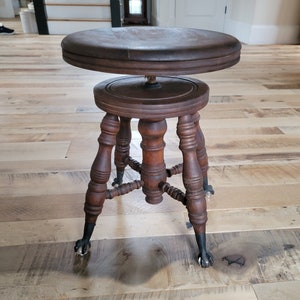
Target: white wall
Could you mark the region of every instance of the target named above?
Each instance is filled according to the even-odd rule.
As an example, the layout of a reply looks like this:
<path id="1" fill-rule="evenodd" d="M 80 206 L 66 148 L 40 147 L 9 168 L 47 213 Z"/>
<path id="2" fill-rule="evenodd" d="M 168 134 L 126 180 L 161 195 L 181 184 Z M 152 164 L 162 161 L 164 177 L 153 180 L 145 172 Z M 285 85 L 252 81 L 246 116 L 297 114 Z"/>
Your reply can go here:
<path id="1" fill-rule="evenodd" d="M 0 18 L 14 18 L 15 16 L 15 14 L 13 4 L 11 0 L 0 0 Z"/>
<path id="2" fill-rule="evenodd" d="M 245 43 L 249 43 L 249 38 L 251 34 L 252 25 L 254 17 L 256 1 L 254 0 L 228 0 L 227 5 L 228 9 L 227 10 L 227 14 L 225 19 L 224 32 L 235 36 L 241 41 Z"/>
<path id="3" fill-rule="evenodd" d="M 152 25 L 163 27 L 170 27 L 175 26 L 175 0 L 152 0 Z"/>
<path id="4" fill-rule="evenodd" d="M 224 30 L 227 33 L 234 35 L 243 42 L 250 44 L 295 44 L 299 43 L 300 31 L 300 0 L 229 0 L 228 3 L 229 7 Z"/>
<path id="5" fill-rule="evenodd" d="M 299 43 L 300 33 L 300 0 L 227 0 L 227 13 L 225 20 L 224 32 L 234 35 L 241 41 L 245 43 L 252 44 L 295 44 Z M 176 17 L 175 10 L 176 0 L 153 0 L 153 7 L 152 16 L 153 24 L 159 26 L 174 26 Z"/>
<path id="6" fill-rule="evenodd" d="M 251 33 L 249 40 L 249 44 L 266 44 L 277 43 L 286 44 L 290 43 L 294 44 L 299 43 L 300 23 L 300 0 L 260 0 L 256 2 L 255 11 Z"/>

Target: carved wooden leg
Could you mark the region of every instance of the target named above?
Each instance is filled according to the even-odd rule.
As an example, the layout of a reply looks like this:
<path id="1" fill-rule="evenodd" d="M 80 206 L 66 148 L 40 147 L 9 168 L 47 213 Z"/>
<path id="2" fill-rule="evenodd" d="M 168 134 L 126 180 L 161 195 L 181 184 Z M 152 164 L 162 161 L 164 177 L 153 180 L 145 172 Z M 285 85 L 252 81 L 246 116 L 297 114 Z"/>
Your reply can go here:
<path id="1" fill-rule="evenodd" d="M 180 143 L 179 147 L 183 155 L 183 171 L 182 176 L 184 185 L 186 189 L 186 205 L 190 221 L 193 226 L 200 253 L 199 254 L 199 264 L 203 267 L 210 267 L 213 263 L 213 258 L 211 254 L 207 252 L 206 245 L 206 232 L 207 212 L 205 194 L 203 188 L 203 180 L 202 173 L 197 156 L 197 143 L 196 139 L 197 129 L 192 115 L 185 116 L 179 117 L 177 128 L 177 133 L 180 139 Z"/>
<path id="2" fill-rule="evenodd" d="M 111 156 L 112 148 L 116 143 L 116 136 L 119 130 L 119 124 L 118 117 L 114 115 L 106 114 L 101 123 L 101 133 L 98 140 L 99 144 L 98 152 L 92 166 L 90 174 L 91 179 L 89 183 L 87 192 L 86 193 L 86 197 L 84 209 L 86 215 L 85 220 L 84 232 L 82 239 L 76 242 L 74 249 L 78 254 L 83 255 L 87 253 L 87 250 L 90 244 L 90 240 L 98 215 L 102 212 L 103 204 L 106 198 L 107 182 L 109 180 L 111 169 Z"/>
<path id="3" fill-rule="evenodd" d="M 144 183 L 143 187 L 143 191 L 146 196 L 146 202 L 153 204 L 160 203 L 162 200 L 162 192 L 159 186 L 160 183 L 166 181 L 166 168 L 164 160 L 164 150 L 165 144 L 163 138 L 165 133 L 167 129 L 167 125 L 165 120 L 158 121 L 140 120 L 138 125 L 138 129 L 142 137 L 141 147 L 143 151 L 143 159 L 141 167 L 141 179 Z"/>
<path id="4" fill-rule="evenodd" d="M 115 153 L 115 157 L 114 159 L 116 167 L 117 172 L 117 176 L 114 180 L 113 185 L 118 185 L 122 184 L 123 180 L 124 170 L 126 166 L 127 165 L 126 160 L 129 156 L 131 137 L 131 130 L 130 123 L 131 119 L 129 118 L 125 118 L 121 117 L 120 120 L 120 129 L 117 135 Z"/>
<path id="5" fill-rule="evenodd" d="M 205 139 L 202 131 L 199 124 L 200 116 L 198 112 L 193 116 L 193 117 L 197 132 L 196 134 L 197 148 L 197 155 L 199 163 L 201 168 L 203 179 L 203 187 L 206 193 L 214 194 L 214 191 L 212 186 L 208 184 L 208 174 L 207 176 L 208 168 L 208 158 L 205 145 Z"/>

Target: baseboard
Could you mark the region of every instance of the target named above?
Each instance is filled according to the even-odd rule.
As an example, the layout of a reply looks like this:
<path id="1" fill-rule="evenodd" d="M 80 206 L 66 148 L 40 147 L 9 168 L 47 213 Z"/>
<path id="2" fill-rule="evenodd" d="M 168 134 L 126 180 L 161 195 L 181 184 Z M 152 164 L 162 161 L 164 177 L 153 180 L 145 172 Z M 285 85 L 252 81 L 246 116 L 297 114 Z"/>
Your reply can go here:
<path id="1" fill-rule="evenodd" d="M 300 32 L 300 26 L 298 25 L 279 26 L 273 25 L 254 25 L 251 29 L 249 40 L 249 44 L 299 44 Z"/>

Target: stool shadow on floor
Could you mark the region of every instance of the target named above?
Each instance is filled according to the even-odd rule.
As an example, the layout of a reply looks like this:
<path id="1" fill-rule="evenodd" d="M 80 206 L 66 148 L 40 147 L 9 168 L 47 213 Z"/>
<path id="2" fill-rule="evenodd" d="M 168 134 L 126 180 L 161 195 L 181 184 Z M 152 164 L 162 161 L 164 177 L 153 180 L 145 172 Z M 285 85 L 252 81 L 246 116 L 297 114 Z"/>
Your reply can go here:
<path id="1" fill-rule="evenodd" d="M 74 255 L 73 268 L 73 272 L 81 276 L 108 277 L 128 285 L 138 285 L 147 282 L 157 274 L 162 273 L 169 272 L 169 267 L 175 262 L 179 260 L 184 260 L 184 264 L 195 264 L 195 268 L 200 268 L 195 259 L 197 256 L 197 251 L 188 255 L 187 252 L 194 248 L 190 245 L 194 242 L 193 236 L 180 236 L 180 246 L 186 245 L 181 249 L 173 250 L 178 247 L 179 238 L 165 237 L 158 237 L 136 238 L 110 240 L 94 241 L 91 251 L 86 255 L 82 257 L 78 255 Z"/>
<path id="2" fill-rule="evenodd" d="M 87 256 L 81 258 L 73 254 L 73 242 L 46 243 L 4 247 L 0 247 L 0 269 L 3 274 L 16 274 L 14 282 L 25 287 L 48 287 L 56 292 L 71 293 L 75 290 L 100 292 L 105 294 L 118 293 L 124 289 L 135 292 L 138 286 L 142 289 L 163 289 L 195 286 L 222 286 L 231 282 L 242 284 L 297 280 L 299 272 L 298 264 L 299 260 L 299 230 L 274 230 L 272 231 L 263 231 L 208 234 L 208 245 L 215 254 L 215 264 L 212 268 L 204 269 L 199 266 L 196 261 L 197 251 L 194 246 L 195 242 L 193 234 L 147 237 L 138 237 L 122 239 L 113 239 L 93 240 L 91 250 Z M 246 262 L 242 265 L 234 263 L 230 264 L 223 257 L 233 258 L 242 255 Z M 8 280 L 6 284 L 10 284 Z"/>

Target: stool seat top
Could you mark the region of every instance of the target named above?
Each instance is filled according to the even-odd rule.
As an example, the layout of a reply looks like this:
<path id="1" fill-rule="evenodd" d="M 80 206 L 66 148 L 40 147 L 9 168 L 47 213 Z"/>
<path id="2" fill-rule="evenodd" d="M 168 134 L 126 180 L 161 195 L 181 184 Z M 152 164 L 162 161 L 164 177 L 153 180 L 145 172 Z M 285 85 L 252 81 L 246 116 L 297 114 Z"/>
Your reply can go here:
<path id="1" fill-rule="evenodd" d="M 81 68 L 104 72 L 122 74 L 149 75 L 176 75 L 201 73 L 219 70 L 227 68 L 239 62 L 241 45 L 239 41 L 232 36 L 223 33 L 198 29 L 184 28 L 170 28 L 154 27 L 150 26 L 146 27 L 137 26 L 135 27 L 127 27 L 96 29 L 77 32 L 68 35 L 62 41 L 63 59 L 70 64 Z"/>

